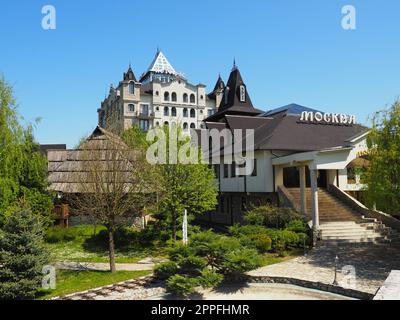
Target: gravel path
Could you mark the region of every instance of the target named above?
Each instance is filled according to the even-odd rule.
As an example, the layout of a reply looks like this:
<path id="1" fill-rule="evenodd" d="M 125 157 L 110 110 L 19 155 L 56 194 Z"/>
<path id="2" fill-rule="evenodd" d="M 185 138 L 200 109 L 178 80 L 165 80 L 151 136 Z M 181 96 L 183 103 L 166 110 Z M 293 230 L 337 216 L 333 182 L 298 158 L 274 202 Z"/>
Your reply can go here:
<path id="1" fill-rule="evenodd" d="M 55 264 L 56 269 L 73 270 L 80 270 L 101 271 L 107 271 L 110 267 L 108 263 L 100 263 L 78 262 L 71 262 L 66 261 L 62 262 L 59 262 Z M 160 263 L 166 260 L 160 259 L 147 258 L 142 260 L 137 263 L 117 263 L 116 265 L 117 271 L 132 271 L 153 270 L 154 266 L 159 263 Z"/>

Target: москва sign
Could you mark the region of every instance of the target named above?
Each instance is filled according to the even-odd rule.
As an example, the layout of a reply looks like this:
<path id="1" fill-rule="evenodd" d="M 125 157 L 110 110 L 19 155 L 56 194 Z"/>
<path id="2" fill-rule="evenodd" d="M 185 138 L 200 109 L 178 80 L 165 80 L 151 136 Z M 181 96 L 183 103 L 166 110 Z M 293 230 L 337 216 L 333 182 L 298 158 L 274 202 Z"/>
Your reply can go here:
<path id="1" fill-rule="evenodd" d="M 332 124 L 342 124 L 349 125 L 356 124 L 356 116 L 354 115 L 349 115 L 333 113 L 310 112 L 305 111 L 301 113 L 300 121 L 307 122 L 323 123 Z"/>

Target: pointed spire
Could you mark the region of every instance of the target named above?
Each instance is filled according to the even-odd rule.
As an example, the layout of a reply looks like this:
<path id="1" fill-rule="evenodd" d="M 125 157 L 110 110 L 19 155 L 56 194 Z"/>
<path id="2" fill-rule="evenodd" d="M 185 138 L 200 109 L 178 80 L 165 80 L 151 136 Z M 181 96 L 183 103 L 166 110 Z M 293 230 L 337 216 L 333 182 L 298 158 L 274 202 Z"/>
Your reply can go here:
<path id="1" fill-rule="evenodd" d="M 236 65 L 236 61 L 234 59 L 234 67 L 230 75 L 226 88 L 229 88 L 229 90 L 225 90 L 224 95 L 223 102 L 220 108 L 222 110 L 229 109 L 233 107 L 238 108 L 243 108 L 249 110 L 254 109 L 250 98 L 247 91 L 246 86 L 243 80 L 239 70 Z"/>
<path id="2" fill-rule="evenodd" d="M 236 59 L 234 56 L 233 65 L 232 71 L 236 70 L 237 68 L 236 63 Z"/>
<path id="3" fill-rule="evenodd" d="M 224 89 L 225 85 L 225 84 L 222 78 L 220 73 L 219 73 L 217 81 L 214 87 L 213 92 L 216 92 Z"/>
<path id="4" fill-rule="evenodd" d="M 131 67 L 131 62 L 129 62 L 129 66 L 127 72 L 123 74 L 123 80 L 126 81 L 135 81 L 135 82 L 137 81 L 133 71 Z"/>

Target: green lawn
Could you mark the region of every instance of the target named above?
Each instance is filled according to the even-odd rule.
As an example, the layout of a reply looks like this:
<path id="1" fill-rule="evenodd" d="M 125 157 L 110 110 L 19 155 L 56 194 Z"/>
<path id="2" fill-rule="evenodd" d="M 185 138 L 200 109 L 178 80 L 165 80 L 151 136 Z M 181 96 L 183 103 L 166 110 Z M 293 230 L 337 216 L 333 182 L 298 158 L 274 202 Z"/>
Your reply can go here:
<path id="1" fill-rule="evenodd" d="M 304 254 L 304 250 L 302 249 L 293 249 L 290 251 L 288 251 L 286 256 L 281 256 L 275 253 L 267 253 L 263 255 L 264 260 L 263 262 L 263 266 L 266 266 L 283 262 L 294 258 L 300 256 Z"/>
<path id="2" fill-rule="evenodd" d="M 114 273 L 98 271 L 79 271 L 57 270 L 56 281 L 57 286 L 55 290 L 44 290 L 39 293 L 38 299 L 47 299 L 49 298 L 83 291 L 112 284 L 145 276 L 151 273 L 150 271 L 118 271 Z"/>
<path id="3" fill-rule="evenodd" d="M 69 241 L 64 240 L 57 242 L 46 244 L 51 254 L 52 259 L 54 262 L 61 261 L 84 262 L 99 262 L 106 263 L 109 261 L 107 244 L 94 241 L 92 241 L 94 235 L 98 234 L 105 227 L 99 226 L 96 227 L 88 225 L 83 225 L 69 228 L 69 230 L 74 236 L 73 240 Z M 123 245 L 125 246 L 116 246 L 116 263 L 134 263 L 147 257 L 162 257 L 164 254 L 164 249 L 151 244 L 144 246 L 133 242 Z"/>

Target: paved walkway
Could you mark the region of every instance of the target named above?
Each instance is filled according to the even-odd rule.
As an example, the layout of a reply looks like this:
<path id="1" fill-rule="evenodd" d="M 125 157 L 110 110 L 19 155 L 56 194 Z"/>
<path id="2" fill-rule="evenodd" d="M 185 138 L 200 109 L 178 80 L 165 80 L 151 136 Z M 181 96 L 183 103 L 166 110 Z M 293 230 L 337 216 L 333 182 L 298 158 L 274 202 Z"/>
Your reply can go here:
<path id="1" fill-rule="evenodd" d="M 400 246 L 387 244 L 385 245 L 372 245 L 356 246 L 346 245 L 327 247 L 320 247 L 313 250 L 306 256 L 299 257 L 285 262 L 260 268 L 256 270 L 249 272 L 250 275 L 257 276 L 286 277 L 328 284 L 332 284 L 334 280 L 335 255 L 339 256 L 339 269 L 347 265 L 354 266 L 356 274 L 356 282 L 348 281 L 348 276 L 338 273 L 338 281 L 340 286 L 349 288 L 351 284 L 356 284 L 352 289 L 374 294 L 383 284 L 391 270 L 400 270 Z"/>
<path id="2" fill-rule="evenodd" d="M 78 270 L 83 271 L 81 270 L 100 271 L 106 271 L 110 269 L 109 263 L 101 263 L 79 262 L 70 262 L 64 261 L 66 262 L 59 262 L 55 264 L 55 267 L 59 269 L 70 270 Z M 116 266 L 117 271 L 133 271 L 152 270 L 156 264 L 163 262 L 165 260 L 159 259 L 151 258 L 147 258 L 142 260 L 137 263 L 117 263 Z"/>

